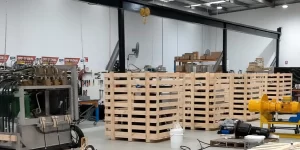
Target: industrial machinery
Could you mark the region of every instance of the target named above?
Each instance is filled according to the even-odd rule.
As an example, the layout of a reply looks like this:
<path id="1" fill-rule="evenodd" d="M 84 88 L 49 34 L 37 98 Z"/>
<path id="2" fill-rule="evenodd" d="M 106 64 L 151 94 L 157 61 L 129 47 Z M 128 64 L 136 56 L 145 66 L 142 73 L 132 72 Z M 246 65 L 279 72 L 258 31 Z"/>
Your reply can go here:
<path id="1" fill-rule="evenodd" d="M 220 127 L 218 132 L 216 133 L 225 135 L 230 134 L 234 134 L 235 136 L 235 138 L 242 138 L 248 135 L 261 135 L 266 137 L 267 138 L 269 137 L 270 133 L 269 129 L 258 127 L 252 126 L 251 124 L 244 122 L 240 120 L 234 119 L 226 119 L 220 123 Z"/>
<path id="2" fill-rule="evenodd" d="M 28 66 L 20 69 L 4 70 L 0 71 L 0 149 L 6 149 L 27 150 L 44 148 L 42 149 L 61 149 L 81 147 L 81 140 L 84 136 L 81 130 L 73 122 L 79 118 L 78 109 L 78 92 L 77 71 L 75 66 L 47 66 L 40 65 L 36 66 Z"/>
<path id="3" fill-rule="evenodd" d="M 273 132 L 281 137 L 286 138 L 300 138 L 299 132 L 300 118 L 300 103 L 295 101 L 292 101 L 292 97 L 290 96 L 284 96 L 282 101 L 274 100 L 276 99 L 270 100 L 268 100 L 268 96 L 267 95 L 263 95 L 263 97 L 259 100 L 250 100 L 248 106 L 249 111 L 252 112 L 260 112 L 260 125 L 262 128 L 264 124 L 267 124 L 271 132 Z M 293 130 L 295 134 L 279 133 L 276 132 L 276 129 Z M 286 120 L 282 118 L 279 118 L 279 116 L 284 114 L 296 114 L 296 116 L 293 116 Z M 284 125 L 282 126 L 277 126 L 279 125 Z"/>

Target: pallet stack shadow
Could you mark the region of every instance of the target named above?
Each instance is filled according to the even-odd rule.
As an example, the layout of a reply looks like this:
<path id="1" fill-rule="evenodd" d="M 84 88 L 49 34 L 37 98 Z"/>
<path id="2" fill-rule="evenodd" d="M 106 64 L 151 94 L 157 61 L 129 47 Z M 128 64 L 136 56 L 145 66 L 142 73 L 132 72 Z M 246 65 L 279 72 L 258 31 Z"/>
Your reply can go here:
<path id="1" fill-rule="evenodd" d="M 292 74 L 290 73 L 277 73 L 275 74 L 263 74 L 261 75 L 257 74 L 257 78 L 260 78 L 260 82 L 262 85 L 262 90 L 263 94 L 267 94 L 270 101 L 272 99 L 282 100 L 283 98 L 283 96 L 291 96 L 292 90 Z"/>
<path id="2" fill-rule="evenodd" d="M 230 89 L 231 93 L 230 110 L 230 115 L 228 115 L 232 118 L 239 119 L 245 121 L 250 121 L 259 119 L 259 114 L 254 112 L 249 112 L 248 109 L 248 101 L 252 99 L 259 99 L 261 96 L 261 84 L 257 82 L 256 76 L 254 76 L 250 74 L 230 74 Z"/>
<path id="3" fill-rule="evenodd" d="M 182 124 L 185 129 L 201 129 L 210 130 L 215 129 L 219 127 L 219 120 L 228 118 L 229 106 L 227 102 L 228 98 L 226 89 L 222 88 L 216 88 L 217 79 L 215 77 L 216 74 L 210 73 L 191 73 L 189 74 L 185 74 L 183 80 L 183 87 L 184 91 L 183 98 L 184 103 L 183 104 L 183 109 Z"/>
<path id="4" fill-rule="evenodd" d="M 173 127 L 173 122 L 179 122 L 181 91 L 182 81 L 179 73 L 110 73 L 105 75 L 105 83 L 106 87 L 105 92 L 105 117 L 106 135 L 113 140 L 123 138 L 129 141 L 136 140 L 143 140 L 147 142 L 151 142 L 159 140 L 167 139 L 170 137 L 169 133 L 169 129 Z"/>

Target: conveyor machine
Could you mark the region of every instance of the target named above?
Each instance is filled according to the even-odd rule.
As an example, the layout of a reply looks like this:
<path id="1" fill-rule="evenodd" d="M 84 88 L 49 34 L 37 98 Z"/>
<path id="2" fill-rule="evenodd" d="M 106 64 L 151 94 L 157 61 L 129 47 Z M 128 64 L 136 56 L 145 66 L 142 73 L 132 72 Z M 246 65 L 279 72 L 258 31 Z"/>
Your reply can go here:
<path id="1" fill-rule="evenodd" d="M 61 149 L 76 148 L 81 146 L 81 140 L 84 136 L 81 130 L 73 122 L 78 119 L 78 91 L 77 72 L 76 67 L 68 66 L 29 66 L 18 70 L 0 71 L 0 149 L 13 149 L 20 150 L 43 149 Z"/>

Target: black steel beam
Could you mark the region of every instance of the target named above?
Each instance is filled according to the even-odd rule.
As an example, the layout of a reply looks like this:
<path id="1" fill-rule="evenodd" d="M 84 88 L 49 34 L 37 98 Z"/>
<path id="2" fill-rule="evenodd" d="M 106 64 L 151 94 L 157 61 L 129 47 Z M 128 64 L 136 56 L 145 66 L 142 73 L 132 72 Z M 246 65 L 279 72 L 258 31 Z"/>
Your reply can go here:
<path id="1" fill-rule="evenodd" d="M 279 62 L 280 58 L 279 60 L 280 56 L 280 34 L 276 40 L 276 67 L 279 67 Z M 282 28 L 280 27 L 281 28 L 277 28 L 277 32 L 280 32 L 281 33 Z"/>
<path id="2" fill-rule="evenodd" d="M 266 6 L 274 8 L 275 6 L 275 1 L 261 0 L 254 0 L 260 3 L 267 5 Z"/>
<path id="3" fill-rule="evenodd" d="M 202 24 L 215 27 L 222 28 L 224 27 L 224 24 L 227 24 L 226 29 L 232 30 L 234 31 L 257 35 L 270 38 L 277 39 L 280 33 L 275 31 L 268 30 L 252 26 L 236 23 L 219 19 L 202 15 L 185 11 L 183 10 L 179 10 L 159 5 L 152 4 L 140 2 L 141 1 L 131 0 L 128 0 L 124 1 L 124 10 L 139 12 L 140 8 L 145 7 L 146 7 L 150 8 L 151 12 L 152 15 L 179 20 L 189 22 Z"/>
<path id="4" fill-rule="evenodd" d="M 225 23 L 223 30 L 223 52 L 222 67 L 222 71 L 223 73 L 227 73 L 227 32 L 226 25 Z"/>
<path id="5" fill-rule="evenodd" d="M 241 6 L 248 8 L 250 8 L 250 5 L 239 1 L 237 0 L 230 0 L 230 4 L 231 3 Z"/>
<path id="6" fill-rule="evenodd" d="M 120 72 L 121 72 L 125 73 L 126 71 L 126 62 L 125 45 L 125 31 L 124 14 L 123 4 L 122 0 L 119 0 L 120 4 L 119 2 L 118 15 L 118 23 L 119 39 L 119 56 Z"/>
<path id="7" fill-rule="evenodd" d="M 81 1 L 93 4 L 98 4 L 107 6 L 112 7 L 117 7 L 118 9 L 119 5 L 119 0 L 78 0 Z"/>

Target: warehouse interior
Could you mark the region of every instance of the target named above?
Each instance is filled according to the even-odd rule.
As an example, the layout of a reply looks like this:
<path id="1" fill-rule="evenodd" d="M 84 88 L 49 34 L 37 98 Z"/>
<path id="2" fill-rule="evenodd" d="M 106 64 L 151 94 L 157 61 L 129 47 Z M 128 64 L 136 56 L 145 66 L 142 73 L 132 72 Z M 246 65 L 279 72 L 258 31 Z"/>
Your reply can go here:
<path id="1" fill-rule="evenodd" d="M 297 40 L 300 36 L 299 0 L 25 0 L 0 0 L 0 149 L 30 150 L 35 149 L 76 149 L 80 150 L 107 149 L 137 149 L 188 150 L 198 149 L 202 150 L 237 149 L 261 150 L 274 149 L 282 150 L 291 149 L 295 150 L 300 148 L 298 141 L 300 137 L 300 94 L 299 61 L 297 56 L 300 45 Z"/>

